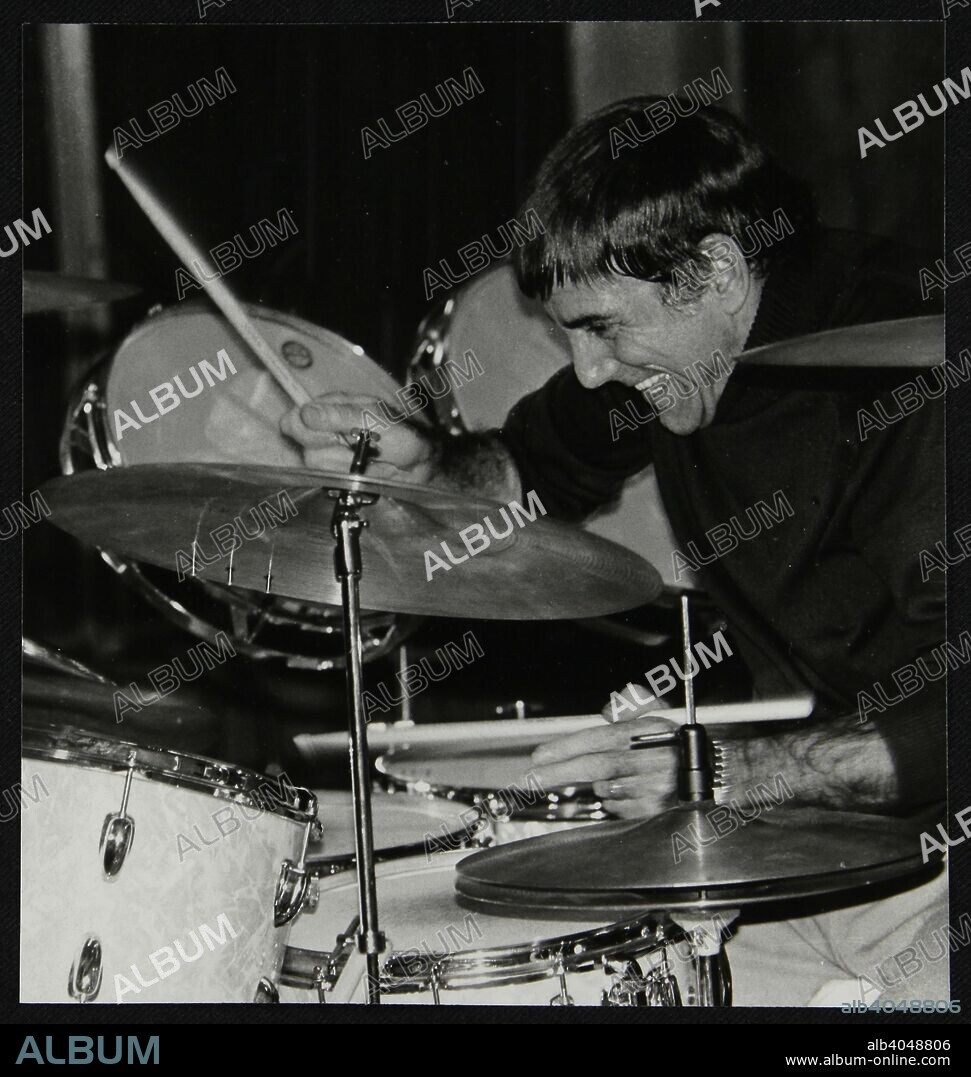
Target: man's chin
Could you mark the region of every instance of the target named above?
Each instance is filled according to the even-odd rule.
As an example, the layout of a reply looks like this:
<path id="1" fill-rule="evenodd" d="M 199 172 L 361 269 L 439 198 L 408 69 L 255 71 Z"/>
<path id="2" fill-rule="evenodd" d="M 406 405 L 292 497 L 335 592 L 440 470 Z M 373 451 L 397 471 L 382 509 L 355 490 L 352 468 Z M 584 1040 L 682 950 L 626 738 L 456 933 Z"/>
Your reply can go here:
<path id="1" fill-rule="evenodd" d="M 689 435 L 708 425 L 709 420 L 702 401 L 697 397 L 686 400 L 679 400 L 675 406 L 659 414 L 659 423 L 671 432 L 683 436 Z"/>

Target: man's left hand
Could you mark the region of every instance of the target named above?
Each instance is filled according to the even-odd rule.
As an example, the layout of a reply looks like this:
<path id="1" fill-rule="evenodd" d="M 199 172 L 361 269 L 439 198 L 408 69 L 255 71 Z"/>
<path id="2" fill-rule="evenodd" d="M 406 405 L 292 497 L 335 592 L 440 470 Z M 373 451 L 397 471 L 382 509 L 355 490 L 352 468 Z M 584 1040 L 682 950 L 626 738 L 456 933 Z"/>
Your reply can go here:
<path id="1" fill-rule="evenodd" d="M 595 794 L 603 800 L 606 809 L 623 818 L 653 817 L 676 804 L 676 751 L 672 745 L 639 750 L 629 748 L 631 736 L 647 733 L 674 732 L 679 724 L 667 719 L 653 716 L 621 721 L 554 740 L 540 746 L 533 752 L 531 773 L 543 788 L 550 789 L 572 784 L 592 783 Z"/>

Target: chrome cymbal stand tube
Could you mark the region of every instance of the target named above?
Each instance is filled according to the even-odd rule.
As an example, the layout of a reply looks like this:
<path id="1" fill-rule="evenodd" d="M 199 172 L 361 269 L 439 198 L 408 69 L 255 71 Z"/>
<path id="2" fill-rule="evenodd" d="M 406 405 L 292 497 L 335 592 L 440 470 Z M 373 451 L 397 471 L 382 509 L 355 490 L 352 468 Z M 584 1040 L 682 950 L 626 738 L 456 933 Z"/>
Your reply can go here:
<path id="1" fill-rule="evenodd" d="M 686 724 L 680 728 L 677 736 L 679 749 L 678 788 L 679 799 L 687 803 L 697 803 L 714 799 L 714 770 L 712 760 L 713 752 L 706 728 L 697 722 L 694 697 L 692 664 L 695 660 L 691 651 L 690 610 L 688 595 L 681 595 L 681 606 Z"/>
<path id="2" fill-rule="evenodd" d="M 335 550 L 335 575 L 340 583 L 346 665 L 346 678 L 349 736 L 349 753 L 355 829 L 355 852 L 360 922 L 357 938 L 358 949 L 366 957 L 367 1003 L 380 1004 L 379 959 L 385 948 L 385 938 L 379 929 L 374 854 L 369 752 L 363 694 L 359 580 L 361 575 L 360 530 L 367 525 L 357 512 L 361 506 L 373 503 L 376 497 L 350 491 L 329 491 L 329 496 L 336 498 L 331 527 L 337 544 Z M 363 474 L 371 441 L 369 432 L 363 429 L 358 435 L 350 470 L 351 474 Z"/>
<path id="3" fill-rule="evenodd" d="M 632 738 L 630 747 L 635 750 L 674 744 L 678 749 L 677 789 L 679 799 L 684 803 L 702 804 L 708 802 L 714 805 L 714 773 L 712 744 L 705 727 L 697 722 L 693 684 L 690 618 L 689 596 L 681 595 L 681 612 L 686 723 L 675 733 L 644 734 Z M 690 913 L 671 913 L 672 920 L 686 931 L 690 942 L 696 977 L 695 990 L 695 1004 L 701 1006 L 731 1005 L 731 976 L 723 943 L 723 929 L 737 918 L 739 910 L 722 910 L 715 917 Z M 706 890 L 700 890 L 702 901 L 707 897 Z"/>

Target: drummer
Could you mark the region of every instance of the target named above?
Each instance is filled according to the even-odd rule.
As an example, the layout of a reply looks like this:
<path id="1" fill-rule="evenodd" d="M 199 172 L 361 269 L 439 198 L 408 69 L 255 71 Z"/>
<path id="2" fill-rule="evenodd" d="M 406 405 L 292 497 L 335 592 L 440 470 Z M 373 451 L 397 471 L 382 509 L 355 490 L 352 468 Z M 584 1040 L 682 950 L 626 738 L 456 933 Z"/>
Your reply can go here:
<path id="1" fill-rule="evenodd" d="M 818 702 L 813 721 L 785 733 L 720 740 L 724 756 L 721 799 L 782 774 L 796 804 L 865 812 L 906 813 L 945 799 L 943 642 L 945 637 L 943 572 L 921 573 L 920 553 L 944 539 L 943 379 L 923 375 L 905 414 L 902 386 L 915 372 L 736 366 L 737 356 L 747 349 L 843 326 L 935 313 L 918 289 L 921 260 L 890 241 L 827 228 L 819 222 L 811 191 L 782 168 L 740 123 L 718 108 L 699 109 L 643 144 L 615 149 L 614 135 L 661 98 L 642 97 L 613 104 L 570 130 L 543 163 L 526 203 L 545 228 L 516 253 L 519 284 L 567 334 L 573 362 L 514 407 L 501 431 L 449 439 L 404 421 L 383 431 L 372 474 L 484 494 L 505 503 L 535 489 L 549 515 L 578 521 L 617 497 L 625 481 L 653 462 L 661 495 L 681 551 L 715 552 L 697 567 L 703 585 L 727 618 L 726 634 L 748 665 L 759 697 L 811 691 Z M 760 929 L 770 965 L 773 946 L 801 952 L 807 978 L 797 990 L 761 969 L 743 1003 L 806 1002 L 828 980 L 864 975 L 880 952 L 889 956 L 909 943 L 944 894 L 941 882 L 852 911 Z M 620 817 L 648 817 L 672 805 L 675 792 L 673 757 L 665 751 L 629 752 L 630 735 L 666 726 L 663 719 L 634 717 L 643 705 L 617 708 L 617 697 L 605 718 L 629 718 L 543 746 L 534 755 L 537 779 L 547 786 L 589 781 Z M 286 415 L 282 430 L 303 445 L 307 466 L 346 470 L 350 456 L 343 437 L 359 429 L 368 398 L 329 394 Z M 746 510 L 781 494 L 793 510 L 791 517 L 719 554 L 706 537 L 746 523 Z M 931 983 L 908 985 L 899 998 L 947 998 L 946 969 Z M 921 688 L 902 700 L 893 675 L 907 665 L 920 670 Z"/>

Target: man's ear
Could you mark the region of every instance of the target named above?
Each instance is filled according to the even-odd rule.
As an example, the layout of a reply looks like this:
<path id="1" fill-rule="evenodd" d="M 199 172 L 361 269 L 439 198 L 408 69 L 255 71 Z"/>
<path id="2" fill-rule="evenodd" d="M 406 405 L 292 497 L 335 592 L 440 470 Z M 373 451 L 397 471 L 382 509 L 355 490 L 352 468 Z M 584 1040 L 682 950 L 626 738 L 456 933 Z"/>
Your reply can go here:
<path id="1" fill-rule="evenodd" d="M 751 286 L 751 272 L 744 255 L 733 238 L 721 233 L 712 233 L 705 236 L 699 243 L 699 251 L 710 265 L 712 274 L 708 290 L 713 292 L 723 304 L 727 312 L 734 314 L 742 307 Z"/>

